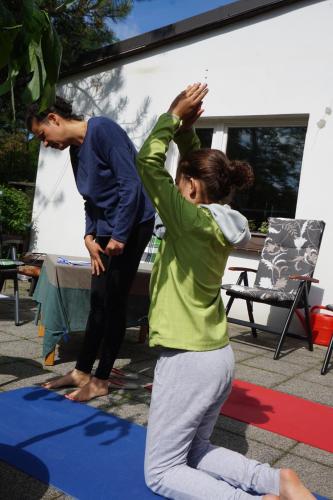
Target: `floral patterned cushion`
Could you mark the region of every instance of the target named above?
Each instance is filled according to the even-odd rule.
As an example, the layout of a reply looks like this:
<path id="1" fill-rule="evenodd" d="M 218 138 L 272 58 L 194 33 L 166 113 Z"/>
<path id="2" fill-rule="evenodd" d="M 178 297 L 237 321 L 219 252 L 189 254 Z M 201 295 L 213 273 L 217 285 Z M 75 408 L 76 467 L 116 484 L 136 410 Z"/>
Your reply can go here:
<path id="1" fill-rule="evenodd" d="M 287 302 L 291 302 L 295 299 L 296 292 L 286 292 L 279 290 L 268 289 L 255 287 L 249 287 L 238 285 L 224 285 L 221 287 L 227 291 L 227 295 L 232 295 L 232 296 L 250 300 L 253 301 L 261 301 L 267 303 Z"/>
<path id="2" fill-rule="evenodd" d="M 292 280 L 288 280 L 288 276 L 295 274 L 312 276 L 316 263 L 321 240 L 325 224 L 321 221 L 312 220 L 269 218 L 269 229 L 261 256 L 255 282 L 255 287 L 290 292 L 294 291 L 298 288 L 299 282 Z"/>
<path id="3" fill-rule="evenodd" d="M 223 289 L 227 290 L 228 295 L 236 295 L 255 300 L 270 302 L 280 302 L 293 300 L 299 285 L 299 281 L 287 279 L 291 275 L 307 275 L 312 276 L 316 265 L 321 240 L 325 225 L 324 221 L 295 219 L 269 218 L 269 230 L 265 242 L 253 287 L 247 287 L 239 285 L 223 285 Z"/>

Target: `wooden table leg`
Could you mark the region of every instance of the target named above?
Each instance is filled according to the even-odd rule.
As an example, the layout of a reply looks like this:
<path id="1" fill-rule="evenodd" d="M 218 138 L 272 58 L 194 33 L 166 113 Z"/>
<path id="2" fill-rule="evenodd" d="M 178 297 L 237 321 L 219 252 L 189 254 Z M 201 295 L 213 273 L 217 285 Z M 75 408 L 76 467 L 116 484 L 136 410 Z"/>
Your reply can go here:
<path id="1" fill-rule="evenodd" d="M 50 352 L 46 357 L 45 355 L 44 361 L 44 365 L 47 366 L 53 366 L 55 362 L 55 348 L 54 350 Z"/>
<path id="2" fill-rule="evenodd" d="M 55 349 L 49 353 L 44 359 L 44 365 L 47 366 L 53 366 L 55 362 Z M 38 337 L 44 337 L 45 335 L 45 326 L 39 320 L 38 329 Z"/>
<path id="3" fill-rule="evenodd" d="M 38 329 L 38 337 L 44 337 L 45 333 L 45 327 L 40 323 L 39 322 Z"/>

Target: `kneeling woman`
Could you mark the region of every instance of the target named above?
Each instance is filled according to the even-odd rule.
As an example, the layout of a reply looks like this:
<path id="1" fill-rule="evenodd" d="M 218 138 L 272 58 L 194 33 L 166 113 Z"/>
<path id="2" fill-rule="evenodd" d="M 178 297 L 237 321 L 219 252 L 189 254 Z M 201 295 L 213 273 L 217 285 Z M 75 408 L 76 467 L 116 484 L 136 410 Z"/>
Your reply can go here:
<path id="1" fill-rule="evenodd" d="M 234 359 L 227 333 L 227 322 L 220 291 L 221 282 L 228 256 L 234 245 L 249 239 L 247 219 L 222 202 L 235 190 L 246 188 L 253 183 L 253 173 L 249 164 L 229 161 L 222 152 L 210 149 L 199 149 L 200 144 L 191 126 L 202 113 L 201 104 L 208 90 L 205 85 L 194 84 L 190 86 L 173 101 L 168 113 L 162 115 L 138 155 L 137 167 L 147 192 L 166 227 L 166 233 L 155 261 L 151 280 L 150 345 L 164 347 L 156 365 L 148 426 L 145 461 L 145 474 L 147 485 L 155 492 L 170 499 L 224 499 L 246 499 L 262 497 L 266 500 L 282 499 L 303 500 L 314 498 L 302 484 L 295 473 L 289 469 L 277 470 L 229 450 L 210 444 L 210 438 L 222 405 L 230 393 L 234 370 Z M 176 178 L 177 187 L 164 167 L 167 149 L 172 139 L 178 144 L 181 157 Z"/>

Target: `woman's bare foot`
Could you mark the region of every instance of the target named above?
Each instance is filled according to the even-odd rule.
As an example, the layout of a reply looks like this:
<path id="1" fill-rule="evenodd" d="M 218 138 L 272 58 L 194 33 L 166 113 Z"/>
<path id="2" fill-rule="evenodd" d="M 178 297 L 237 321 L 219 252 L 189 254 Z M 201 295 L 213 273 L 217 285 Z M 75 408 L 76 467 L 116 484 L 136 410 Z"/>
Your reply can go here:
<path id="1" fill-rule="evenodd" d="M 272 494 L 268 494 L 263 496 L 263 500 L 279 500 L 280 497 L 277 496 Z"/>
<path id="2" fill-rule="evenodd" d="M 109 381 L 96 378 L 97 377 L 91 377 L 90 381 L 85 385 L 79 389 L 70 393 L 65 396 L 66 398 L 71 400 L 80 402 L 89 401 L 94 398 L 102 396 L 107 395 L 109 391 Z"/>
<path id="3" fill-rule="evenodd" d="M 42 384 L 43 387 L 47 389 L 56 389 L 56 388 L 72 386 L 77 387 L 82 387 L 88 383 L 91 377 L 90 374 L 85 373 L 76 369 L 75 369 L 63 376 L 54 379 L 49 381 Z"/>
<path id="4" fill-rule="evenodd" d="M 315 498 L 307 488 L 303 484 L 296 473 L 291 469 L 280 469 L 280 500 L 315 500 Z"/>

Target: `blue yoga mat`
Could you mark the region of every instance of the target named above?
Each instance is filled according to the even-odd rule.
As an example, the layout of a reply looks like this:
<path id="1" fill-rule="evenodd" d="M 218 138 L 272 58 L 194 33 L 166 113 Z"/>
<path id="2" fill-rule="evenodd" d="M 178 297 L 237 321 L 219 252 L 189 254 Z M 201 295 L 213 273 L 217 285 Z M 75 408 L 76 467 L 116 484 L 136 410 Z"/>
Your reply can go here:
<path id="1" fill-rule="evenodd" d="M 146 432 L 145 428 L 83 404 L 74 403 L 55 393 L 36 387 L 29 387 L 0 394 L 0 459 L 36 478 L 46 484 L 51 484 L 66 493 L 81 500 L 121 500 L 162 498 L 155 495 L 145 486 L 143 474 L 144 451 Z M 329 500 L 322 497 L 317 495 L 317 500 Z"/>
<path id="2" fill-rule="evenodd" d="M 32 387 L 1 393 L 0 398 L 0 459 L 47 484 L 51 484 L 64 492 L 81 500 L 122 500 L 136 498 L 141 500 L 157 498 L 145 485 L 143 473 L 144 450 L 146 432 L 145 428 L 83 404 L 72 402 L 57 394 L 40 388 Z"/>

